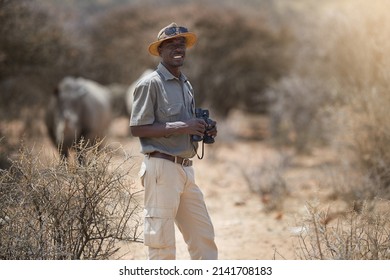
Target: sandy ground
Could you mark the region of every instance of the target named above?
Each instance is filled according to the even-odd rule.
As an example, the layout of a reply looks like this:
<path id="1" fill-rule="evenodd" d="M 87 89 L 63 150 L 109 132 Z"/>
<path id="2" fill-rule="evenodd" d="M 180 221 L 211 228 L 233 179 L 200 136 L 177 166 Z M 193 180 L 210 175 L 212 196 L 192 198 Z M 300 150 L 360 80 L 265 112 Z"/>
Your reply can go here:
<path id="1" fill-rule="evenodd" d="M 298 156 L 288 150 L 282 151 L 271 146 L 267 141 L 264 126 L 258 123 L 242 125 L 242 120 L 237 119 L 228 125 L 220 125 L 216 144 L 205 146 L 205 156 L 203 160 L 195 159 L 194 167 L 197 181 L 203 191 L 210 215 L 214 224 L 216 235 L 216 242 L 219 248 L 219 258 L 226 260 L 254 260 L 258 259 L 262 260 L 283 259 L 292 260 L 300 258 L 297 250 L 299 230 L 302 225 L 302 220 L 307 213 L 306 207 L 308 203 L 319 200 L 327 196 L 328 191 L 321 188 L 325 179 L 324 170 L 332 166 L 332 157 L 330 152 L 321 149 L 308 156 Z M 138 140 L 127 135 L 127 119 L 116 120 L 112 128 L 112 140 L 117 141 L 128 151 L 136 156 L 137 160 L 141 161 Z M 146 259 L 146 248 L 141 244 L 123 244 L 119 254 L 121 259 Z M 260 184 L 271 184 L 265 178 L 276 174 L 280 175 L 285 183 L 284 191 L 278 193 L 254 191 L 254 187 L 262 188 Z M 178 229 L 176 233 L 177 245 L 177 259 L 190 259 L 184 242 Z M 251 175 L 250 182 L 245 178 L 244 174 Z"/>

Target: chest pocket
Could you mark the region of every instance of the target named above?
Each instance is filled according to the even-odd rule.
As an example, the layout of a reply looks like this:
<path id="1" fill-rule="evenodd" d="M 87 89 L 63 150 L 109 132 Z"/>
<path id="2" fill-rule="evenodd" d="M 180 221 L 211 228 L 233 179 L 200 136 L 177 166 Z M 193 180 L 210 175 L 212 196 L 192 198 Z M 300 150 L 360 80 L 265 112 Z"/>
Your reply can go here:
<path id="1" fill-rule="evenodd" d="M 173 104 L 165 107 L 161 107 L 158 109 L 160 122 L 161 121 L 163 122 L 170 121 L 175 121 L 180 120 L 182 112 L 184 107 L 183 104 Z"/>

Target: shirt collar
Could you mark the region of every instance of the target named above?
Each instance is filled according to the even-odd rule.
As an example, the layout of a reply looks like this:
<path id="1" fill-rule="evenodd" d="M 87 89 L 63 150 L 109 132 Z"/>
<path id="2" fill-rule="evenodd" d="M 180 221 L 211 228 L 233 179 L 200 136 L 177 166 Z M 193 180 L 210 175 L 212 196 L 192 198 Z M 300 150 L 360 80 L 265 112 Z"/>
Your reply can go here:
<path id="1" fill-rule="evenodd" d="M 167 68 L 160 62 L 157 68 L 159 68 L 158 69 L 166 81 L 169 80 L 178 79 L 173 74 L 169 72 Z M 187 77 L 183 74 L 181 73 L 179 80 L 183 81 L 183 82 L 187 81 Z"/>

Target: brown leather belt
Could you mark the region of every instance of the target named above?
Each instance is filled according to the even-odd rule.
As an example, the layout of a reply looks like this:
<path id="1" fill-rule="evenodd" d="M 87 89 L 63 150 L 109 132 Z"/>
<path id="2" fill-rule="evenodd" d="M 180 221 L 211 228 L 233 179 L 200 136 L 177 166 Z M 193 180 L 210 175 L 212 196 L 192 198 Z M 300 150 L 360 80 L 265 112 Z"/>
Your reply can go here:
<path id="1" fill-rule="evenodd" d="M 178 156 L 174 156 L 159 152 L 155 151 L 154 152 L 147 154 L 151 157 L 160 158 L 168 160 L 179 164 L 185 167 L 192 166 L 192 162 L 191 160 L 187 158 L 183 158 Z"/>

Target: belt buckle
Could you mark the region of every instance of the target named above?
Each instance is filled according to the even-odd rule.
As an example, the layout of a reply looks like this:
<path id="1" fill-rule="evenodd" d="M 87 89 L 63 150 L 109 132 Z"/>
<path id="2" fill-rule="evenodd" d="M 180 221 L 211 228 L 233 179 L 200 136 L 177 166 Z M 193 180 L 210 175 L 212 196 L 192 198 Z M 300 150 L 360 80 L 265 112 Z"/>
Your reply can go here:
<path id="1" fill-rule="evenodd" d="M 187 158 L 183 158 L 183 160 L 181 164 L 182 166 L 187 167 L 189 166 L 191 161 L 189 161 L 191 160 Z"/>

